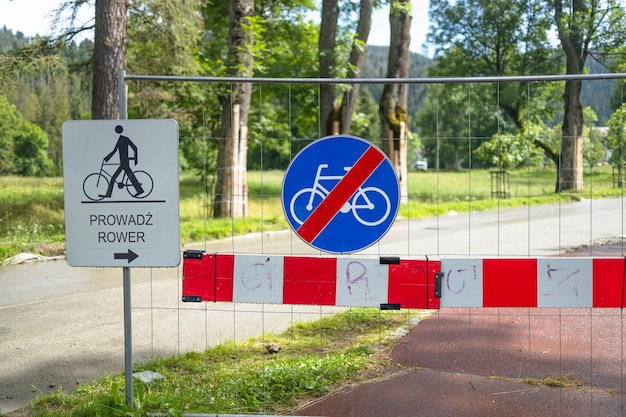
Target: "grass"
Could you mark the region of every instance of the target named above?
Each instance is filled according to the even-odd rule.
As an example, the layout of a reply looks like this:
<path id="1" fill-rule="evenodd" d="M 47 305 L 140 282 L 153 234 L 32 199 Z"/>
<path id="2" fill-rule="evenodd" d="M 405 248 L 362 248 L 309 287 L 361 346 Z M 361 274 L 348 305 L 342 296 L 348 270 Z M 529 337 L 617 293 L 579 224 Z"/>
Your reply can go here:
<path id="1" fill-rule="evenodd" d="M 527 377 L 525 378 L 510 378 L 495 376 L 490 377 L 493 380 L 502 380 L 526 383 L 526 384 L 538 387 L 546 387 L 568 389 L 587 391 L 601 392 L 611 396 L 617 395 L 617 388 L 601 388 L 595 387 L 591 384 L 576 377 L 573 372 L 563 375 L 549 375 L 542 378 Z"/>
<path id="2" fill-rule="evenodd" d="M 218 239 L 255 232 L 278 230 L 282 230 L 289 227 L 287 222 L 283 215 L 280 199 L 280 193 L 283 175 L 282 171 L 257 172 L 248 172 L 249 193 L 248 214 L 247 218 L 234 220 L 229 218 L 214 219 L 210 217 L 211 203 L 209 186 L 205 185 L 201 178 L 189 175 L 182 176 L 180 183 L 180 218 L 181 242 L 186 243 Z"/>
<path id="3" fill-rule="evenodd" d="M 585 190 L 577 193 L 554 193 L 555 174 L 553 169 L 527 169 L 510 171 L 510 187 L 507 199 L 492 195 L 491 171 L 485 170 L 410 172 L 408 178 L 409 198 L 407 203 L 400 205 L 399 216 L 406 218 L 417 218 L 430 217 L 451 212 L 478 211 L 517 206 L 571 201 L 583 198 L 597 198 L 623 195 L 623 189 L 613 188 L 611 166 L 587 168 L 584 176 Z M 63 185 L 62 178 L 40 178 L 0 177 L 0 261 L 21 252 L 30 252 L 49 255 L 62 253 L 64 248 L 64 238 Z M 249 171 L 248 175 L 249 193 L 248 216 L 243 219 L 211 219 L 210 178 L 208 183 L 196 176 L 185 174 L 180 177 L 180 218 L 181 242 L 186 243 L 218 239 L 249 233 L 285 229 L 289 227 L 283 214 L 280 195 L 283 177 L 283 171 Z"/>
<path id="4" fill-rule="evenodd" d="M 42 252 L 41 243 L 58 243 L 64 241 L 63 183 L 61 178 L 0 177 L 0 261 L 21 251 Z M 58 247 L 62 245 L 51 245 Z"/>
<path id="5" fill-rule="evenodd" d="M 134 371 L 149 370 L 159 373 L 167 378 L 147 384 L 134 379 L 134 410 L 125 405 L 124 378 L 122 374 L 105 376 L 93 383 L 79 386 L 73 393 L 67 393 L 61 389 L 56 393 L 38 397 L 28 407 L 33 417 L 82 416 L 137 416 L 152 412 L 165 413 L 174 416 L 184 413 L 236 413 L 279 414 L 288 412 L 301 403 L 327 393 L 343 383 L 358 381 L 367 377 L 368 373 L 385 361 L 383 350 L 394 342 L 388 335 L 399 327 L 407 325 L 408 320 L 415 311 L 381 311 L 377 309 L 355 308 L 311 322 L 297 323 L 281 334 L 256 337 L 240 343 L 229 342 L 210 348 L 203 352 L 190 352 L 181 356 L 157 360 L 135 367 Z M 268 354 L 264 346 L 269 343 L 281 346 L 279 354 Z"/>

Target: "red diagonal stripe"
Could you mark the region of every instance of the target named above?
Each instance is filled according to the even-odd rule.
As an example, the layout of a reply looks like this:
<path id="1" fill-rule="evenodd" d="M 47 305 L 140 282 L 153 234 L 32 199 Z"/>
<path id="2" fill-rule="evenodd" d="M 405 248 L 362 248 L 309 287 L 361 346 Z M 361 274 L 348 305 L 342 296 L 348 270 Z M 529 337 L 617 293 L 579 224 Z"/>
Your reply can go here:
<path id="1" fill-rule="evenodd" d="M 339 211 L 341 207 L 345 204 L 381 163 L 384 159 L 384 155 L 375 148 L 370 146 L 354 165 L 329 193 L 329 194 L 311 214 L 302 225 L 298 228 L 297 233 L 301 238 L 310 243 L 317 237 L 326 226 Z"/>

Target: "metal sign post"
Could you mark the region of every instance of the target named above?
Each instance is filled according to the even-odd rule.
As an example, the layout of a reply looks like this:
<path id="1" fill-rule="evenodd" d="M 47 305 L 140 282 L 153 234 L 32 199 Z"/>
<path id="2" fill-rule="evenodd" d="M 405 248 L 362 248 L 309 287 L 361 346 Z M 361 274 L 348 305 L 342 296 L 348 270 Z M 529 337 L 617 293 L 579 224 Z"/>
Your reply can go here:
<path id="1" fill-rule="evenodd" d="M 130 267 L 123 267 L 123 287 L 124 309 L 124 334 L 125 356 L 125 390 L 126 402 L 129 407 L 133 409 L 133 371 L 132 338 L 132 324 L 131 301 L 131 278 Z"/>
<path id="2" fill-rule="evenodd" d="M 63 127 L 64 183 L 67 262 L 70 266 L 91 267 L 122 267 L 123 272 L 127 402 L 132 407 L 132 336 L 130 267 L 176 267 L 180 262 L 180 242 L 178 156 L 178 124 L 173 120 L 81 120 L 64 122 Z"/>
<path id="3" fill-rule="evenodd" d="M 178 156 L 178 123 L 174 120 L 127 120 L 125 72 L 119 71 L 119 120 L 89 120 L 67 121 L 63 124 L 64 196 L 67 263 L 72 266 L 85 267 L 122 267 L 123 273 L 125 367 L 126 399 L 128 407 L 133 407 L 131 284 L 130 267 L 177 267 L 180 262 L 180 234 Z"/>

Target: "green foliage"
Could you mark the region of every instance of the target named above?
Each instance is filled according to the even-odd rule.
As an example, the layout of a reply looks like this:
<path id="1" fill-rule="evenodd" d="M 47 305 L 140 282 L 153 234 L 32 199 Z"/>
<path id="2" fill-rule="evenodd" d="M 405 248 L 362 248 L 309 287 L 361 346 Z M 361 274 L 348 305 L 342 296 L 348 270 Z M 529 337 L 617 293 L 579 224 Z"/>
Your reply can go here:
<path id="1" fill-rule="evenodd" d="M 446 58 L 446 68 L 452 69 L 455 75 L 512 75 L 552 73 L 559 61 L 553 59 L 548 35 L 551 25 L 551 16 L 547 3 L 539 1 L 524 2 L 513 0 L 464 0 L 451 3 L 444 0 L 433 0 L 430 4 L 430 15 L 433 23 L 428 38 L 435 48 L 437 58 Z"/>
<path id="2" fill-rule="evenodd" d="M 379 137 L 380 132 L 380 118 L 376 117 L 378 109 L 378 105 L 371 93 L 369 89 L 361 88 L 359 94 L 356 108 L 353 116 L 351 128 L 351 134 L 358 137 L 371 139 Z"/>
<path id="3" fill-rule="evenodd" d="M 432 164 L 439 159 L 441 168 L 450 169 L 458 169 L 478 166 L 472 159 L 472 152 L 496 132 L 507 133 L 514 133 L 514 125 L 509 118 L 495 110 L 491 97 L 497 92 L 497 86 L 493 85 L 474 86 L 449 84 L 429 88 L 426 97 L 426 103 L 419 115 L 420 134 L 424 148 L 424 155 Z"/>
<path id="4" fill-rule="evenodd" d="M 594 127 L 599 117 L 589 106 L 583 109 L 583 118 L 585 122 L 583 129 L 583 157 L 585 165 L 588 166 L 599 165 L 607 161 L 607 153 L 608 149 L 605 143 L 600 130 Z"/>
<path id="5" fill-rule="evenodd" d="M 543 151 L 534 146 L 530 137 L 538 137 L 543 138 L 547 132 L 545 126 L 534 126 L 525 126 L 524 130 L 517 134 L 496 134 L 488 141 L 482 142 L 480 146 L 473 152 L 475 156 L 483 162 L 486 167 L 496 167 L 500 169 L 506 169 L 526 167 L 538 167 L 543 161 Z"/>
<path id="6" fill-rule="evenodd" d="M 437 63 L 429 69 L 429 74 L 436 76 L 493 76 L 551 74 L 560 72 L 562 58 L 551 45 L 548 34 L 551 28 L 552 16 L 546 2 L 536 1 L 522 2 L 515 0 L 463 0 L 450 3 L 444 0 L 432 0 L 430 4 L 432 27 L 427 39 L 434 46 Z M 458 86 L 437 86 L 430 89 L 429 96 L 431 106 L 424 109 L 421 118 L 429 133 L 422 131 L 422 138 L 442 127 L 445 131 L 442 136 L 452 138 L 461 137 L 488 138 L 504 134 L 517 135 L 523 128 L 523 124 L 534 123 L 546 123 L 552 118 L 557 106 L 547 105 L 553 103 L 553 84 L 536 84 L 530 85 L 519 83 L 501 83 L 497 84 L 476 84 L 468 87 Z M 473 150 L 462 142 L 457 142 L 443 154 L 448 158 L 442 158 L 448 167 L 460 167 L 459 154 L 466 155 Z M 433 128 L 434 112 L 442 124 Z M 460 121 L 453 115 L 460 110 L 463 117 Z M 427 145 L 426 150 L 431 159 L 434 151 Z M 483 140 L 477 139 L 470 145 L 477 146 Z M 448 159 L 454 155 L 454 163 Z M 466 158 L 464 166 L 470 166 Z M 455 96 L 450 97 L 450 89 Z"/>
<path id="7" fill-rule="evenodd" d="M 60 174 L 62 165 L 61 138 L 61 125 L 66 119 L 83 117 L 86 113 L 85 106 L 90 106 L 91 94 L 91 73 L 87 74 L 84 69 L 85 50 L 91 51 L 91 42 L 83 42 L 79 48 L 76 44 L 67 45 L 61 42 L 54 42 L 50 39 L 36 37 L 19 43 L 20 49 L 13 49 L 0 56 L 0 89 L 11 103 L 15 105 L 25 121 L 37 125 L 47 136 L 47 155 L 52 165 L 46 167 L 46 174 Z M 32 169 L 21 170 L 25 172 L 32 172 Z M 37 174 L 42 175 L 41 168 Z M 36 163 L 41 167 L 42 163 Z"/>
<path id="8" fill-rule="evenodd" d="M 0 29 L 0 54 L 6 53 L 12 50 L 16 50 L 22 47 L 27 43 L 27 39 L 23 33 L 19 31 L 15 33 L 15 34 L 5 26 Z"/>
<path id="9" fill-rule="evenodd" d="M 15 169 L 14 174 L 25 176 L 42 176 L 46 174 L 51 166 L 51 162 L 47 155 L 48 139 L 45 133 L 38 126 L 25 122 L 22 126 L 19 132 L 14 138 L 14 159 Z"/>
<path id="10" fill-rule="evenodd" d="M 260 160 L 250 161 L 259 154 L 257 145 L 260 140 L 264 141 L 263 148 L 269 153 L 262 153 L 269 158 L 263 160 L 263 169 L 285 169 L 292 154 L 300 149 L 299 142 L 292 142 L 296 138 L 318 138 L 317 105 L 317 86 L 301 85 L 264 84 L 255 88 L 252 95 L 251 109 L 260 109 L 251 113 L 249 119 L 249 137 L 253 140 L 250 149 L 253 153 L 249 155 L 248 161 L 260 165 Z M 310 1 L 263 3 L 257 4 L 257 13 L 261 17 L 266 28 L 262 34 L 265 47 L 265 54 L 255 58 L 255 76 L 282 78 L 301 78 L 316 77 L 318 73 L 317 62 L 317 45 L 318 27 L 306 15 L 313 9 Z M 273 143 L 265 142 L 265 138 L 278 141 Z"/>
<path id="11" fill-rule="evenodd" d="M 128 38 L 128 71 L 135 74 L 197 75 L 201 71 L 196 58 L 202 35 L 202 22 L 198 10 L 203 2 L 199 0 L 178 1 L 164 0 L 131 1 L 129 7 Z"/>
<path id="12" fill-rule="evenodd" d="M 581 94 L 581 102 L 583 106 L 591 108 L 597 115 L 596 125 L 601 126 L 605 126 L 614 109 L 617 107 L 613 101 L 616 97 L 615 93 L 619 93 L 619 88 L 615 87 L 620 84 L 618 80 L 594 80 L 596 81 L 583 83 Z M 609 72 L 607 66 L 598 62 L 594 59 L 589 59 L 586 64 L 589 74 L 604 74 Z M 589 124 L 586 114 L 585 117 L 585 125 Z"/>
<path id="13" fill-rule="evenodd" d="M 57 41 L 47 38 L 29 38 L 4 28 L 0 30 L 0 90 L 27 121 L 40 127 L 48 135 L 48 155 L 53 165 L 49 174 L 58 175 L 62 170 L 60 126 L 64 120 L 90 118 L 92 41 Z M 471 151 L 496 132 L 495 126 L 499 121 L 501 133 L 518 134 L 519 120 L 551 122 L 560 103 L 562 82 L 512 86 L 501 84 L 498 88 L 476 85 L 460 87 L 448 101 L 446 88 L 439 86 L 439 98 L 434 93 L 425 101 L 426 84 L 410 84 L 407 111 L 409 129 L 427 141 L 422 155 L 434 163 L 436 151 L 436 123 L 439 118 L 440 138 L 475 138 L 471 142 L 455 139 L 443 142 L 439 154 L 442 168 L 469 167 Z M 228 23 L 228 2 L 151 0 L 129 2 L 129 72 L 145 74 L 225 75 Z M 525 30 L 518 33 L 507 26 L 514 18 L 492 25 L 486 23 L 509 3 L 468 2 L 477 21 L 453 33 L 463 40 L 438 57 L 438 66 L 431 75 L 469 75 L 492 74 L 496 56 L 488 53 L 492 48 L 479 42 L 503 39 L 511 41 L 498 44 L 501 60 L 499 75 L 534 73 L 554 73 L 547 64 L 558 65 L 562 60 L 559 54 L 536 45 L 531 35 L 538 32 L 543 21 L 534 20 L 542 6 L 537 2 L 528 3 L 528 11 L 518 22 Z M 219 122 L 219 87 L 190 83 L 148 83 L 129 82 L 129 117 L 175 117 L 181 125 L 181 166 L 205 175 L 215 169 L 217 126 Z M 319 137 L 317 85 L 264 85 L 255 87 L 249 133 L 252 140 L 248 161 L 253 169 L 284 169 L 289 158 L 310 140 Z M 317 77 L 317 48 L 318 26 L 309 15 L 319 6 L 309 0 L 256 1 L 256 17 L 251 28 L 255 33 L 255 77 Z M 352 127 L 354 135 L 375 139 L 378 135 L 377 101 L 382 91 L 382 85 L 364 85 L 361 91 Z M 595 109 L 602 125 L 610 114 L 605 110 L 613 81 L 583 83 L 583 103 Z M 340 44 L 344 63 L 356 26 L 357 0 L 341 1 Z M 365 78 L 386 77 L 387 47 L 367 46 L 367 54 L 361 76 Z M 426 69 L 434 61 L 412 52 L 409 77 L 426 77 Z M 470 54 L 466 51 L 468 34 L 485 26 L 490 32 L 472 40 Z M 601 72 L 602 68 L 588 61 L 590 72 Z M 504 109 L 495 116 L 496 95 Z M 619 53 L 611 63 L 618 70 L 621 60 Z M 6 143 L 0 143 L 0 156 L 7 151 Z M 448 22 L 443 29 L 448 30 L 458 23 Z M 517 12 L 521 5 L 515 4 L 512 10 Z M 622 97 L 612 105 L 619 106 Z"/>
<path id="14" fill-rule="evenodd" d="M 48 144 L 48 139 L 45 133 L 38 127 L 24 120 L 14 105 L 10 104 L 6 98 L 0 95 L 0 175 L 42 176 L 46 174 L 51 164 L 46 153 Z"/>
<path id="15" fill-rule="evenodd" d="M 410 1 L 390 0 L 390 14 L 394 15 L 405 14 L 411 15 L 412 13 L 412 5 Z"/>
<path id="16" fill-rule="evenodd" d="M 0 96 L 0 175 L 5 175 L 14 171 L 13 151 L 14 149 L 14 138 L 18 131 L 21 121 L 19 115 L 13 106 L 2 96 Z"/>
<path id="17" fill-rule="evenodd" d="M 609 131 L 607 138 L 609 146 L 612 152 L 610 161 L 622 166 L 626 161 L 626 103 L 624 103 L 613 113 L 608 122 Z"/>

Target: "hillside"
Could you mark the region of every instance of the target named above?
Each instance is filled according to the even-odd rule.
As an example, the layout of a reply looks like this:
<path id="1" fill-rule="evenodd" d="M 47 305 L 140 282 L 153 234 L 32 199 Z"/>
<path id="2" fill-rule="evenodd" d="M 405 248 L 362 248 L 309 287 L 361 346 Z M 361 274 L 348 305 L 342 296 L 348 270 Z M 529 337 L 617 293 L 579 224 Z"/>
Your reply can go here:
<path id="1" fill-rule="evenodd" d="M 613 112 L 610 104 L 610 100 L 616 87 L 615 81 L 611 80 L 599 80 L 601 81 L 584 82 L 581 95 L 581 101 L 584 107 L 590 106 L 596 113 L 598 117 L 597 126 L 604 126 Z M 370 46 L 368 48 L 363 70 L 363 78 L 385 78 L 388 56 L 388 48 L 383 46 Z M 416 78 L 427 77 L 427 70 L 429 66 L 434 65 L 435 61 L 417 53 L 411 53 L 411 59 L 409 73 L 409 78 Z M 424 98 L 425 90 L 425 85 L 412 85 L 410 88 L 408 108 L 413 114 L 417 111 Z M 588 73 L 593 74 L 608 73 L 607 67 L 590 58 L 587 63 Z M 377 100 L 382 90 L 382 86 L 367 86 Z"/>
<path id="2" fill-rule="evenodd" d="M 385 78 L 386 76 L 388 57 L 388 46 L 368 46 L 362 74 L 362 78 Z M 425 85 L 412 84 L 409 89 L 407 108 L 409 109 L 409 121 L 414 121 L 417 119 L 416 114 L 420 107 L 425 95 L 426 89 Z M 420 78 L 427 77 L 427 70 L 429 66 L 433 65 L 434 61 L 424 56 L 417 53 L 411 53 L 410 57 L 409 78 Z M 368 85 L 364 87 L 369 90 L 377 102 L 382 92 L 382 85 Z M 415 130 L 413 126 L 411 130 Z"/>

